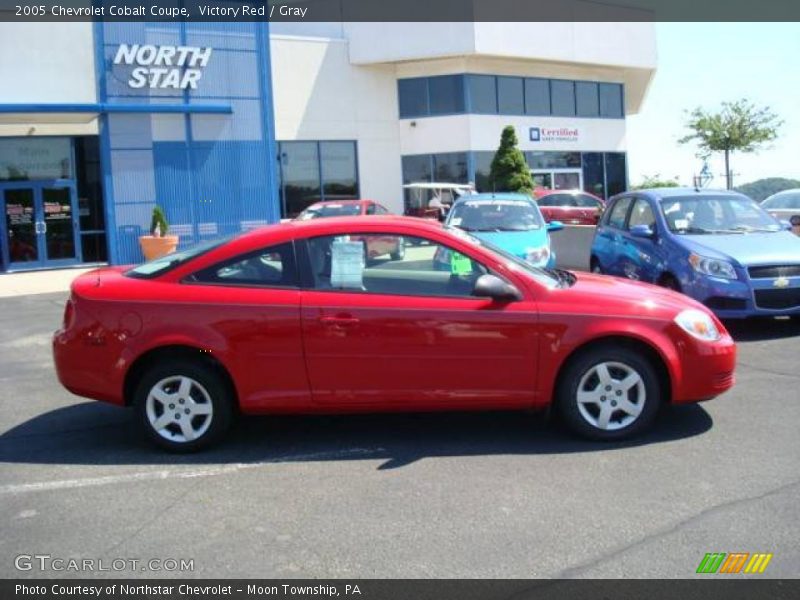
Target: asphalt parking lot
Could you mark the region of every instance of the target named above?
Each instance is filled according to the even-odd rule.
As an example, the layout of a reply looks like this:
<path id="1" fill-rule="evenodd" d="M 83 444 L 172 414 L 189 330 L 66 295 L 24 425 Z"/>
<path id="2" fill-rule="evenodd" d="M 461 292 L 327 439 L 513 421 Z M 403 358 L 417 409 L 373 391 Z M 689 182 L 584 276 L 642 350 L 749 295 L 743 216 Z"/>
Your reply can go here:
<path id="1" fill-rule="evenodd" d="M 72 396 L 57 384 L 50 355 L 50 335 L 61 319 L 65 293 L 0 299 L 0 519 L 0 576 L 5 577 L 56 577 L 66 573 L 15 570 L 15 557 L 25 553 L 84 559 L 193 559 L 194 572 L 104 572 L 102 576 L 285 577 L 691 577 L 706 552 L 770 552 L 775 554 L 764 576 L 800 578 L 800 325 L 785 320 L 755 321 L 730 327 L 739 344 L 738 382 L 733 391 L 707 404 L 666 409 L 652 435 L 625 445 L 605 445 L 578 441 L 540 416 L 514 413 L 254 418 L 241 421 L 226 444 L 200 455 L 172 456 L 150 447 L 136 432 L 129 412 Z"/>

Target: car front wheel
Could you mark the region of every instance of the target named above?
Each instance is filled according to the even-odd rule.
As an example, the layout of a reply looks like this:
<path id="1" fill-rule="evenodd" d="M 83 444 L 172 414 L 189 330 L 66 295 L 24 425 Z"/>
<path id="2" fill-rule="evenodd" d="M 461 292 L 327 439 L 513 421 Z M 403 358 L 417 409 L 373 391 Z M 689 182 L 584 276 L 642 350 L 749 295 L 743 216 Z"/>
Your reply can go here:
<path id="1" fill-rule="evenodd" d="M 638 435 L 651 428 L 661 401 L 661 392 L 657 373 L 649 361 L 638 353 L 623 347 L 604 346 L 590 350 L 572 360 L 561 377 L 558 391 L 557 408 L 569 428 L 583 437 L 596 440 L 620 440 Z"/>
<path id="2" fill-rule="evenodd" d="M 162 448 L 176 452 L 191 452 L 206 447 L 219 440 L 229 428 L 233 414 L 231 393 L 223 378 L 214 366 L 180 360 L 171 364 L 155 366 L 144 375 L 136 388 L 135 401 L 140 423 L 147 437 Z"/>

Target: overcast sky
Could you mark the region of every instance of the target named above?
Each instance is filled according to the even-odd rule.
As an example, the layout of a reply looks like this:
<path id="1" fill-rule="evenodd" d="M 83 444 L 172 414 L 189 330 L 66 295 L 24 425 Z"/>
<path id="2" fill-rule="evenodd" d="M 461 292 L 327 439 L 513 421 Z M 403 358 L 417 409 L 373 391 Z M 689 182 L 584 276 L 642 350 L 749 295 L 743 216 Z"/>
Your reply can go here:
<path id="1" fill-rule="evenodd" d="M 694 146 L 679 146 L 676 140 L 686 133 L 684 110 L 696 107 L 715 108 L 722 102 L 745 98 L 760 106 L 768 106 L 784 120 L 775 144 L 755 154 L 737 154 L 733 156 L 734 185 L 774 176 L 800 178 L 800 23 L 657 23 L 658 62 L 657 71 L 639 114 L 629 116 L 627 128 L 630 183 L 637 185 L 645 175 L 660 175 L 669 178 L 676 177 L 682 184 L 691 185 L 693 175 L 703 166 Z M 715 156 L 709 163 L 714 176 L 713 187 L 724 187 L 724 170 L 721 156 Z"/>

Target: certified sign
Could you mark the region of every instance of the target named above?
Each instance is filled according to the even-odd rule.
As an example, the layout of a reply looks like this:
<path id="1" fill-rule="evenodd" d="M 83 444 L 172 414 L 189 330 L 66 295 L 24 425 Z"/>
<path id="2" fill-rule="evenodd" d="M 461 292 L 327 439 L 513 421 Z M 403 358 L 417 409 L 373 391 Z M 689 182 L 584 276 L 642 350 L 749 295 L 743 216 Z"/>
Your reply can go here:
<path id="1" fill-rule="evenodd" d="M 127 83 L 130 88 L 138 89 L 147 87 L 151 89 L 197 89 L 197 84 L 203 73 L 203 69 L 207 66 L 213 51 L 209 46 L 205 48 L 186 46 L 163 46 L 130 44 L 121 44 L 116 52 L 113 63 L 117 65 L 134 65 Z"/>
<path id="2" fill-rule="evenodd" d="M 578 128 L 566 127 L 531 127 L 529 130 L 529 140 L 533 142 L 577 142 L 579 138 L 579 132 Z"/>

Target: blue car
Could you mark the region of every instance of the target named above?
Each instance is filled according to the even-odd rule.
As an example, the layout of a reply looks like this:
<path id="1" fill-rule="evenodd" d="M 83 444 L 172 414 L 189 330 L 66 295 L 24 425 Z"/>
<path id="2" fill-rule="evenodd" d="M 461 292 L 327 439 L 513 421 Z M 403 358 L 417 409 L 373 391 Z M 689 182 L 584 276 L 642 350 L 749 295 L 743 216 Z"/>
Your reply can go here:
<path id="1" fill-rule="evenodd" d="M 591 268 L 593 272 L 605 273 L 656 284 L 682 292 L 703 303 L 722 318 L 743 318 L 753 316 L 800 315 L 800 239 L 788 231 L 791 226 L 775 219 L 750 198 L 735 192 L 673 188 L 664 188 L 623 193 L 611 199 L 596 231 L 591 252 Z"/>
<path id="2" fill-rule="evenodd" d="M 546 223 L 535 201 L 530 196 L 519 193 L 498 193 L 494 194 L 475 194 L 461 197 L 452 207 L 447 216 L 446 225 L 459 228 L 508 252 L 523 259 L 537 267 L 550 268 L 555 267 L 556 257 L 551 247 L 548 233 L 563 229 L 563 224 L 556 221 Z"/>

